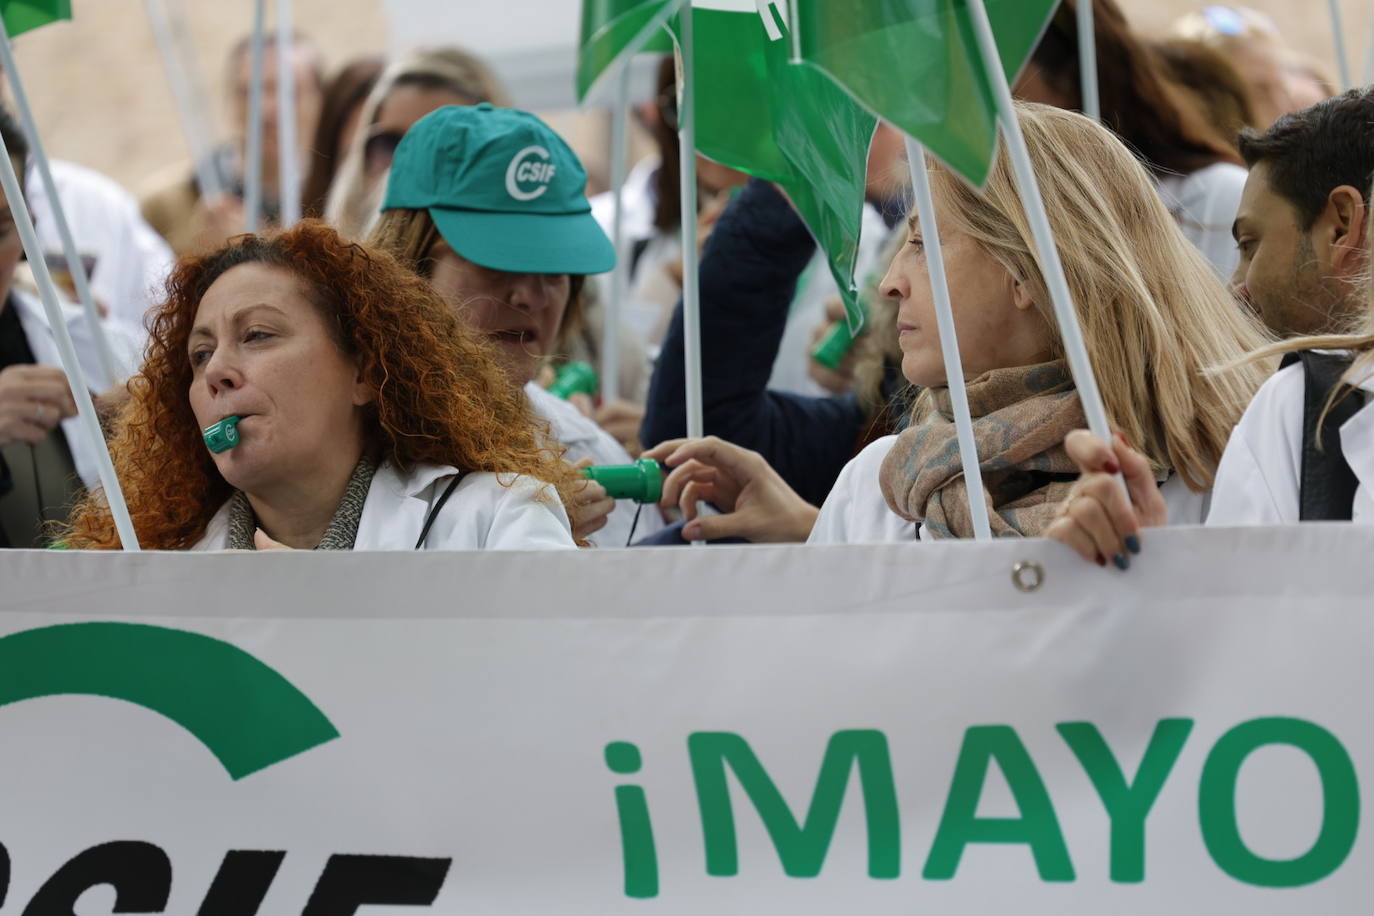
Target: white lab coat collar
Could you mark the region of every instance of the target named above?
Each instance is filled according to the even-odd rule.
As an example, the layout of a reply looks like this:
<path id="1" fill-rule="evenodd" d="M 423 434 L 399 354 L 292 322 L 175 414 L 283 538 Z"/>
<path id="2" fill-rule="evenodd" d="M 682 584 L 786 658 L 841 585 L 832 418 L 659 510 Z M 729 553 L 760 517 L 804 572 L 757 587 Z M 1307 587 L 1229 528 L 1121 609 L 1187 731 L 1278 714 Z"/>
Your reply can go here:
<path id="1" fill-rule="evenodd" d="M 1367 404 L 1341 426 L 1340 431 L 1342 453 L 1357 479 L 1359 484 L 1356 496 L 1355 516 L 1374 515 L 1374 377 L 1363 380 L 1358 387 L 1366 394 Z"/>
<path id="2" fill-rule="evenodd" d="M 420 465 L 404 476 L 391 462 L 386 461 L 376 470 L 364 506 L 354 546 L 355 550 L 409 549 L 422 530 L 433 501 L 438 498 L 435 482 L 457 474 L 459 469 L 449 466 Z M 410 539 L 412 543 L 402 545 L 397 542 L 398 537 Z"/>
<path id="3" fill-rule="evenodd" d="M 354 545 L 354 550 L 376 550 L 399 549 L 396 542 L 397 533 L 414 532 L 413 538 L 418 538 L 436 494 L 431 492 L 435 482 L 458 473 L 455 467 L 424 465 L 418 466 L 409 474 L 403 476 L 391 462 L 385 461 L 377 469 L 368 490 Z M 221 550 L 226 542 L 228 531 L 229 501 L 225 502 L 208 523 L 204 534 L 192 550 Z"/>
<path id="4" fill-rule="evenodd" d="M 37 365 L 62 368 L 58 347 L 41 302 L 34 295 L 12 288 L 8 304 L 15 310 Z M 63 315 L 79 361 L 93 395 L 103 392 L 122 379 L 109 379 L 105 375 L 95 339 L 88 326 L 83 310 L 78 306 L 62 303 Z M 88 490 L 99 483 L 97 455 L 105 443 L 90 443 L 76 416 L 65 420 L 61 424 L 78 474 Z M 120 371 L 128 375 L 132 346 L 126 335 L 115 326 L 105 325 Z"/>

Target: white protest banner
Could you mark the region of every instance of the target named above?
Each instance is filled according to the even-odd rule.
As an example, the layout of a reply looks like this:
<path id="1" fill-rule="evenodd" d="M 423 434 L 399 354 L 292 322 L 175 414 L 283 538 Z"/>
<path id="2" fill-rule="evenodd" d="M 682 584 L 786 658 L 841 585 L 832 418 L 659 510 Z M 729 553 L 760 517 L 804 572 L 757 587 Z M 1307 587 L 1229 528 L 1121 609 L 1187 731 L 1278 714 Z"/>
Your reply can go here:
<path id="1" fill-rule="evenodd" d="M 694 914 L 706 913 L 1341 914 L 1363 912 L 1374 888 L 1374 843 L 1358 832 L 1363 794 L 1374 782 L 1371 573 L 1374 530 L 1344 525 L 1152 532 L 1129 574 L 1097 569 L 1047 541 L 547 553 L 214 555 L 0 552 L 0 873 L 6 913 L 64 913 L 105 911 L 191 913 Z"/>

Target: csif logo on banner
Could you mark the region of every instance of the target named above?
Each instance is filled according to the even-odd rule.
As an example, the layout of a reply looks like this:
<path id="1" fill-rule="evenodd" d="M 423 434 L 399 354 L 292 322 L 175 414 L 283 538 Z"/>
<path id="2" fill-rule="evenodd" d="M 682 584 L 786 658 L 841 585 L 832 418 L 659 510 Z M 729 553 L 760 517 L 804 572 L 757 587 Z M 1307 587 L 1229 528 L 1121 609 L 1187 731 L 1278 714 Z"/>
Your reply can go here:
<path id="1" fill-rule="evenodd" d="M 1259 887 L 1297 887 L 1323 880 L 1343 865 L 1357 838 L 1360 808 L 1358 779 L 1348 751 L 1330 731 L 1302 718 L 1271 717 L 1248 720 L 1227 731 L 1209 750 L 1197 779 L 1197 820 L 1205 848 L 1218 869 L 1236 880 Z M 799 820 L 745 738 L 731 732 L 696 732 L 688 736 L 687 747 L 704 842 L 705 872 L 711 876 L 728 877 L 740 874 L 735 814 L 728 777 L 729 772 L 761 821 L 787 877 L 812 878 L 819 876 L 835 833 L 852 774 L 856 772 L 865 825 L 869 879 L 900 878 L 903 830 L 887 736 L 879 730 L 841 730 L 830 737 L 804 818 Z M 966 729 L 940 819 L 920 876 L 929 882 L 955 879 L 963 854 L 978 843 L 1024 845 L 1042 882 L 1073 882 L 1077 874 L 1045 781 L 1017 731 L 1009 725 L 983 725 Z M 1192 719 L 1174 718 L 1159 721 L 1132 778 L 1099 731 L 1091 722 L 1064 722 L 1055 727 L 1094 787 L 1110 824 L 1109 879 L 1117 883 L 1141 883 L 1146 877 L 1146 821 L 1192 730 Z M 1324 795 L 1318 835 L 1304 853 L 1289 859 L 1270 859 L 1255 852 L 1242 837 L 1236 791 L 1241 768 L 1253 752 L 1267 746 L 1286 746 L 1304 754 L 1316 768 Z M 654 829 L 644 788 L 624 783 L 613 790 L 622 843 L 624 893 L 631 898 L 654 898 L 660 893 Z M 1020 816 L 979 818 L 977 811 L 994 763 L 1001 772 Z M 630 777 L 643 769 L 642 754 L 635 744 L 619 741 L 604 746 L 605 763 L 614 774 Z"/>
<path id="2" fill-rule="evenodd" d="M 231 644 L 191 632 L 156 626 L 104 622 L 60 625 L 22 631 L 0 639 L 0 707 L 38 697 L 75 694 L 113 698 L 139 705 L 176 722 L 210 751 L 236 781 L 340 737 L 334 726 L 304 694 L 272 668 Z M 24 916 L 70 913 L 83 892 L 100 885 L 113 885 L 117 899 L 114 912 L 164 913 L 171 893 L 172 865 L 166 852 L 152 843 L 120 840 L 85 849 L 61 866 L 37 891 L 22 912 Z M 437 898 L 449 871 L 452 859 L 381 855 L 331 854 L 301 916 L 343 916 L 366 904 L 429 905 Z M 257 913 L 287 853 L 276 850 L 229 850 L 197 911 L 203 913 Z M 12 866 L 8 850 L 0 844 L 0 907 L 6 903 Z"/>

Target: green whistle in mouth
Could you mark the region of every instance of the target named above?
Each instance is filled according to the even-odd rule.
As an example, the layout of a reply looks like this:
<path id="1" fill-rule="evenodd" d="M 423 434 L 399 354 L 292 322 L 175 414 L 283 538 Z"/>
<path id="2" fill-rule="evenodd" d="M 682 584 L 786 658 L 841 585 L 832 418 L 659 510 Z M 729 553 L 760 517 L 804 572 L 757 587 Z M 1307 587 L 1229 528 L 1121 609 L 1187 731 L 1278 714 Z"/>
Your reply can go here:
<path id="1" fill-rule="evenodd" d="M 649 458 L 642 458 L 632 464 L 626 465 L 602 465 L 585 467 L 581 472 L 584 476 L 601 484 L 612 499 L 631 499 L 640 504 L 657 503 L 662 496 L 663 470 L 657 461 Z"/>
<path id="2" fill-rule="evenodd" d="M 242 418 L 238 416 L 229 416 L 204 429 L 202 435 L 207 448 L 214 454 L 220 454 L 236 446 L 240 440 L 237 426 Z"/>

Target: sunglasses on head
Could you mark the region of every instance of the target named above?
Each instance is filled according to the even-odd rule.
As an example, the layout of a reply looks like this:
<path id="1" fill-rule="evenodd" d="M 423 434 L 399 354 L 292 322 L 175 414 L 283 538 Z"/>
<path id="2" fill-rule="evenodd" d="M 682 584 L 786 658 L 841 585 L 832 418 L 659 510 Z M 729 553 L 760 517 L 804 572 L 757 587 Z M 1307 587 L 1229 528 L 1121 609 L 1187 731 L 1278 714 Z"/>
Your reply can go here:
<path id="1" fill-rule="evenodd" d="M 364 160 L 366 171 L 371 174 L 388 170 L 394 158 L 396 150 L 403 136 L 403 132 L 397 131 L 379 131 L 370 135 L 364 143 Z"/>

